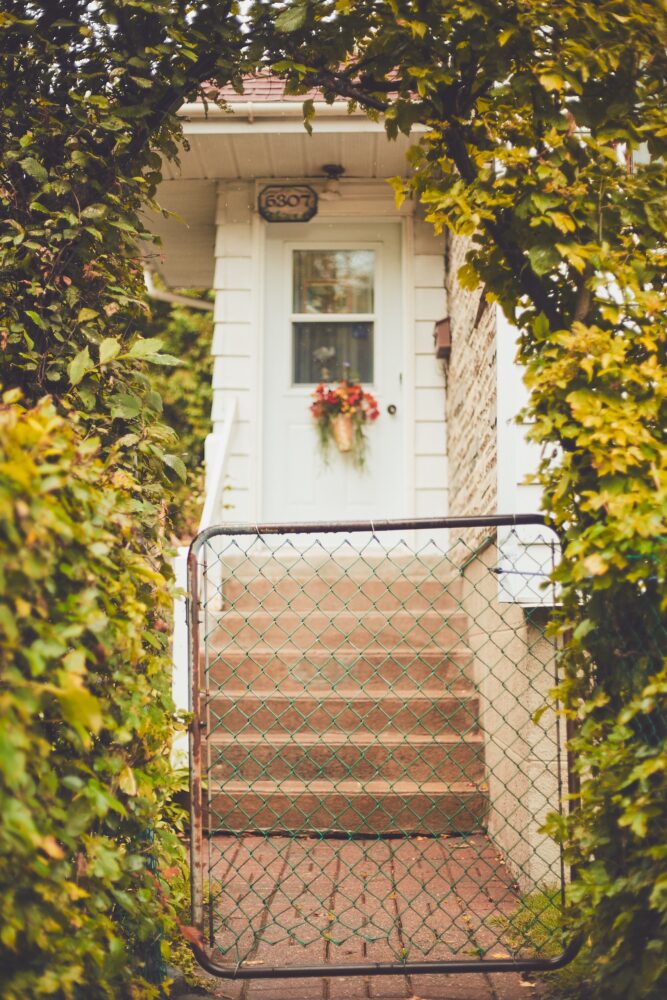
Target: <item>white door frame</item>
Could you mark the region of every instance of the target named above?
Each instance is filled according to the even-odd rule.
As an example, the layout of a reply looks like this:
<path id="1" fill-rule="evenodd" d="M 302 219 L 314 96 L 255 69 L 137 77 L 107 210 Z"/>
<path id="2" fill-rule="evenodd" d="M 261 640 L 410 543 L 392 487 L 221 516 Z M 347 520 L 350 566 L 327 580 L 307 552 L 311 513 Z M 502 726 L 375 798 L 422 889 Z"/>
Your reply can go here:
<path id="1" fill-rule="evenodd" d="M 398 477 L 402 502 L 405 509 L 404 517 L 415 516 L 414 373 L 414 289 L 412 284 L 413 268 L 413 219 L 411 215 L 391 215 L 360 217 L 345 216 L 342 210 L 340 216 L 314 216 L 313 225 L 324 224 L 343 227 L 347 225 L 391 225 L 400 227 L 402 317 L 401 352 L 404 418 L 402 422 L 402 468 Z M 257 291 L 255 312 L 258 334 L 256 338 L 256 365 L 255 372 L 256 404 L 254 452 L 256 456 L 252 478 L 253 505 L 258 523 L 264 521 L 263 503 L 265 446 L 263 429 L 264 423 L 264 401 L 268 374 L 265 369 L 265 324 L 267 243 L 271 226 L 256 213 L 253 220 L 253 257 L 256 262 L 255 278 Z M 314 240 L 309 246 L 325 248 L 322 240 Z M 294 239 L 293 244 L 303 244 L 309 241 Z M 370 240 L 362 243 L 370 248 L 374 241 Z"/>

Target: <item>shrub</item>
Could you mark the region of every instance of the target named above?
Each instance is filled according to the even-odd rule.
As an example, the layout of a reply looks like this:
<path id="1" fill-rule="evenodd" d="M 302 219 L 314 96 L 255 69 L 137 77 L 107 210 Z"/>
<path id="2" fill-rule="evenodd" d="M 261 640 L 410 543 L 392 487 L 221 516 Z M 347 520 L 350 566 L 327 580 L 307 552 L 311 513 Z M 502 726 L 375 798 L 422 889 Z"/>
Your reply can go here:
<path id="1" fill-rule="evenodd" d="M 136 508 L 142 503 L 141 490 L 112 448 L 102 459 L 97 441 L 81 435 L 75 413 L 68 422 L 46 398 L 30 409 L 20 405 L 17 392 L 9 392 L 0 407 L 0 783 L 0 995 L 6 1000 L 47 997 L 156 997 L 159 992 L 142 975 L 163 930 L 171 925 L 171 904 L 152 871 L 155 854 L 176 859 L 179 850 L 176 836 L 160 818 L 173 785 L 168 752 L 173 720 L 164 618 L 169 608 L 169 588 L 164 573 L 147 557 L 145 541 L 137 530 Z"/>
<path id="2" fill-rule="evenodd" d="M 211 343 L 213 328 L 212 313 L 198 311 L 180 306 L 170 307 L 163 303 L 152 303 L 152 318 L 144 321 L 142 331 L 151 338 L 158 337 L 168 354 L 177 357 L 181 362 L 179 366 L 153 367 L 150 378 L 152 387 L 162 400 L 162 419 L 179 437 L 174 449 L 182 461 L 185 471 L 184 479 L 173 482 L 167 496 L 167 515 L 170 527 L 179 539 L 189 540 L 196 534 L 204 498 L 204 442 L 211 429 L 212 381 L 213 359 L 211 355 Z"/>
<path id="3" fill-rule="evenodd" d="M 577 866 L 577 877 L 570 886 L 568 896 L 573 908 L 570 925 L 587 943 L 587 972 L 593 982 L 592 996 L 660 1000 L 667 992 L 667 962 L 664 955 L 667 936 L 667 740 L 667 668 L 661 668 L 622 706 L 614 710 L 611 697 L 601 689 L 581 709 L 582 721 L 572 744 L 578 773 L 582 775 L 581 806 L 568 818 L 552 816 L 548 830 L 565 844 L 567 860 Z M 664 629 L 656 619 L 654 631 L 664 639 Z"/>

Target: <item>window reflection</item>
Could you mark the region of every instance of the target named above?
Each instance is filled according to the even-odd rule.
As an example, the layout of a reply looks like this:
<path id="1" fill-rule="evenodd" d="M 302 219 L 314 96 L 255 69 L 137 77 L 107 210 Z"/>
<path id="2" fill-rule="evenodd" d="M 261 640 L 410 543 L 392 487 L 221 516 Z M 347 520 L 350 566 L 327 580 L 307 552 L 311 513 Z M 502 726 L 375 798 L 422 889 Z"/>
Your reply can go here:
<path id="1" fill-rule="evenodd" d="M 356 322 L 316 323 L 298 322 L 293 324 L 294 339 L 293 379 L 295 384 L 314 383 L 339 379 L 344 376 L 349 376 L 367 383 L 373 382 L 373 324 L 369 322 Z"/>
<path id="2" fill-rule="evenodd" d="M 294 250 L 293 287 L 293 312 L 298 313 L 330 314 L 335 313 L 372 313 L 374 309 L 374 292 L 373 285 L 375 252 L 371 250 Z"/>
<path id="3" fill-rule="evenodd" d="M 293 314 L 313 316 L 311 321 L 293 320 L 293 355 L 292 372 L 294 384 L 310 384 L 350 377 L 369 383 L 373 381 L 374 292 L 375 250 L 293 250 Z M 346 314 L 356 314 L 354 322 L 341 319 Z M 330 318 L 337 315 L 341 316 L 340 322 Z"/>

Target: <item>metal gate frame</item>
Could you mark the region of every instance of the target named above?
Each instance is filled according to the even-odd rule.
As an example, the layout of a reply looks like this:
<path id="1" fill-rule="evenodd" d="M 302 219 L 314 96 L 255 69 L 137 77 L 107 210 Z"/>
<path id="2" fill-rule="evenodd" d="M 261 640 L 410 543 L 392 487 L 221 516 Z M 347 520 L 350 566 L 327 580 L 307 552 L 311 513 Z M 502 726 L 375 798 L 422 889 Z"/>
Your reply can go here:
<path id="1" fill-rule="evenodd" d="M 191 916 L 193 928 L 198 932 L 199 942 L 190 938 L 189 943 L 200 966 L 211 975 L 227 980 L 327 978 L 336 977 L 479 973 L 532 973 L 553 971 L 568 965 L 580 951 L 582 940 L 578 937 L 566 942 L 560 955 L 550 958 L 525 958 L 378 962 L 323 965 L 245 967 L 223 965 L 213 959 L 206 950 L 204 931 L 204 905 L 203 896 L 204 852 L 202 754 L 202 731 L 204 727 L 200 709 L 199 670 L 194 668 L 199 663 L 200 640 L 200 606 L 198 553 L 208 540 L 216 536 L 346 533 L 430 529 L 514 528 L 524 526 L 552 527 L 544 516 L 536 514 L 515 514 L 360 521 L 241 524 L 231 523 L 209 527 L 197 535 L 188 550 L 187 565 L 188 586 L 187 603 L 188 658 L 191 722 L 189 727 L 190 803 L 190 848 Z M 577 790 L 569 748 L 566 753 L 569 801 L 573 801 Z M 561 848 L 561 872 L 565 871 Z M 570 869 L 572 879 L 576 870 Z"/>

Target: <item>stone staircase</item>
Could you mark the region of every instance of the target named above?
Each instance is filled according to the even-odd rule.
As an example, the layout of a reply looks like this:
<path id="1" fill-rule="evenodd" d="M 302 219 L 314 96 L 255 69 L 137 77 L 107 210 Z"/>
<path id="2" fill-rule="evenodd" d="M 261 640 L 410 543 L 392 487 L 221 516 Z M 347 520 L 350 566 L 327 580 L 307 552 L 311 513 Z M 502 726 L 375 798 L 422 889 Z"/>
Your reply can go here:
<path id="1" fill-rule="evenodd" d="M 336 563 L 313 568 L 297 564 L 281 568 L 273 559 L 264 567 L 240 560 L 221 584 L 222 606 L 207 612 L 201 670 L 208 790 L 207 826 L 211 831 L 338 832 L 358 835 L 469 832 L 483 830 L 487 801 L 478 699 L 472 677 L 472 655 L 466 644 L 468 621 L 459 604 L 458 580 L 445 585 L 432 576 L 427 564 L 388 565 L 385 559 L 374 573 L 352 562 L 347 573 Z"/>

